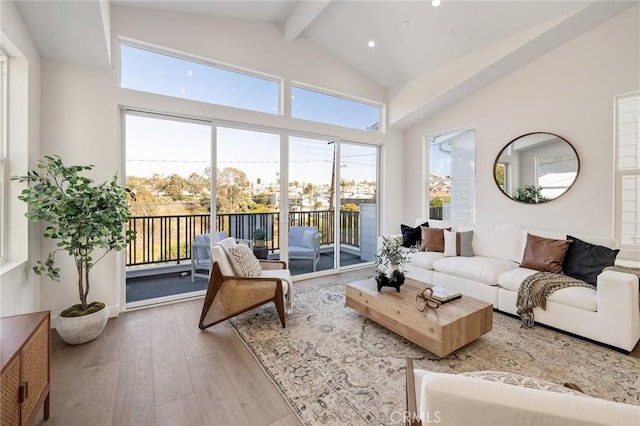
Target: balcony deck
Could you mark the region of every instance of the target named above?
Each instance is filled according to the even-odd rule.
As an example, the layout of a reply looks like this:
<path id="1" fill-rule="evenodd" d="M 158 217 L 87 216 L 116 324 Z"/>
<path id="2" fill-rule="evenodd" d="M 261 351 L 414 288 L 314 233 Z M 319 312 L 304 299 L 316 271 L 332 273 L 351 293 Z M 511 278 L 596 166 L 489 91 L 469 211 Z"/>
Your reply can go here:
<path id="1" fill-rule="evenodd" d="M 199 291 L 206 290 L 208 284 L 208 280 L 201 278 L 197 278 L 192 283 L 189 271 L 165 273 L 153 273 L 153 268 L 148 268 L 148 275 L 127 278 L 126 283 L 126 299 L 127 303 L 137 302 L 152 299 Z M 309 260 L 297 260 L 293 259 L 288 264 L 293 276 L 312 272 L 311 264 Z M 334 265 L 334 257 L 333 252 L 323 252 L 320 257 L 317 267 L 317 271 L 333 269 Z M 341 266 L 346 266 L 361 263 L 360 257 L 350 252 L 342 251 L 340 255 Z"/>

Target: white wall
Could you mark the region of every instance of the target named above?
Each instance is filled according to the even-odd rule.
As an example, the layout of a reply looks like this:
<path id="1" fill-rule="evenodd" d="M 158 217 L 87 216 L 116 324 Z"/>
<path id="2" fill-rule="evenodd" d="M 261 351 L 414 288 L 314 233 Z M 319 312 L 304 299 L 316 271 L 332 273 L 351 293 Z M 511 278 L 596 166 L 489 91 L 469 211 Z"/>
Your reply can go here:
<path id="1" fill-rule="evenodd" d="M 40 119 L 40 56 L 13 2 L 3 0 L 0 4 L 0 47 L 7 55 L 9 59 L 8 73 L 9 77 L 8 90 L 9 104 L 7 157 L 9 167 L 8 176 L 25 174 L 35 163 L 39 155 Z M 0 267 L 0 317 L 35 311 L 40 309 L 39 278 L 29 270 L 30 261 L 39 257 L 39 226 L 29 223 L 24 216 L 26 205 L 16 199 L 23 185 L 10 181 L 7 196 L 9 210 L 7 229 L 8 237 L 7 256 L 8 262 Z"/>
<path id="2" fill-rule="evenodd" d="M 423 152 L 424 136 L 462 128 L 476 128 L 476 158 L 476 223 L 521 223 L 532 226 L 607 236 L 613 236 L 613 229 L 614 96 L 640 89 L 640 6 L 635 6 L 460 102 L 416 125 L 407 131 L 406 152 L 405 223 L 412 223 L 415 217 L 425 215 L 424 207 L 420 202 L 424 172 L 421 167 L 423 161 L 417 153 Z M 573 188 L 559 199 L 549 203 L 534 206 L 517 203 L 504 196 L 494 183 L 492 168 L 495 158 L 507 143 L 519 135 L 536 131 L 550 132 L 562 136 L 575 146 L 581 161 L 580 175 Z"/>
<path id="3" fill-rule="evenodd" d="M 42 154 L 58 153 L 69 163 L 90 163 L 96 166 L 94 178 L 104 180 L 120 169 L 119 106 L 126 106 L 219 120 L 250 123 L 294 131 L 303 131 L 383 145 L 383 192 L 391 194 L 384 198 L 395 206 L 402 206 L 402 195 L 386 176 L 402 180 L 402 135 L 398 132 L 376 134 L 260 113 L 120 89 L 118 85 L 117 70 L 100 70 L 49 60 L 43 60 L 42 119 Z M 386 103 L 386 90 L 375 84 L 338 59 L 304 39 L 285 41 L 279 29 L 271 24 L 219 19 L 194 15 L 183 15 L 135 8 L 113 7 L 111 16 L 114 60 L 113 65 L 117 68 L 118 43 L 116 38 L 120 36 L 231 64 L 282 77 L 287 81 L 295 80 L 382 103 Z M 101 261 L 92 272 L 90 299 L 103 301 L 112 308 L 113 315 L 121 308 L 124 276 L 116 254 L 111 254 Z M 53 286 L 43 277 L 42 306 L 56 313 L 77 300 L 75 272 L 71 261 L 64 261 L 62 276 L 72 280 Z M 398 221 L 400 209 L 395 208 L 389 213 L 383 213 L 383 220 Z"/>

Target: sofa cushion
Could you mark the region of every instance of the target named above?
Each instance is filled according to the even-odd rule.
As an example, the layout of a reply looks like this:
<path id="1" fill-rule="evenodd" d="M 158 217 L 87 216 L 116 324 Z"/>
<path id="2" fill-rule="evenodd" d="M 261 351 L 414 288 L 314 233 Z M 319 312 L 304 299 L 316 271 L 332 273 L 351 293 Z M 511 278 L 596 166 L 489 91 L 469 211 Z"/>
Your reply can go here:
<path id="1" fill-rule="evenodd" d="M 444 254 L 441 252 L 425 252 L 419 251 L 411 254 L 409 263 L 414 266 L 424 269 L 429 270 L 433 270 L 433 264 L 434 262 L 444 258 Z"/>
<path id="2" fill-rule="evenodd" d="M 599 245 L 591 244 L 572 236 L 567 235 L 567 240 L 573 240 L 568 249 L 563 264 L 563 272 L 567 275 L 584 281 L 595 286 L 597 283 L 597 277 L 605 267 L 614 265 L 616 257 L 620 250 L 615 250 Z"/>
<path id="3" fill-rule="evenodd" d="M 527 241 L 521 264 L 522 267 L 543 271 L 557 273 L 562 273 L 562 266 L 564 258 L 571 240 L 559 240 L 541 237 L 536 235 L 527 234 Z"/>
<path id="4" fill-rule="evenodd" d="M 473 231 L 457 232 L 444 230 L 444 256 L 448 257 L 451 256 L 463 256 L 467 257 L 474 256 L 472 241 L 473 237 Z"/>
<path id="5" fill-rule="evenodd" d="M 401 231 L 403 240 L 402 242 L 402 246 L 407 248 L 417 245 L 421 240 L 421 226 L 428 227 L 429 225 L 427 221 L 415 227 L 411 227 L 407 225 L 401 224 Z"/>
<path id="6" fill-rule="evenodd" d="M 444 252 L 444 228 L 432 228 L 421 226 L 421 235 L 422 241 L 421 250 L 424 251 L 440 252 Z M 447 230 L 451 230 L 451 228 L 447 228 Z"/>
<path id="7" fill-rule="evenodd" d="M 461 223 L 456 225 L 455 231 L 473 231 L 473 248 L 475 256 L 480 256 L 500 258 L 510 260 L 516 262 L 520 262 L 522 258 L 522 226 L 514 224 L 471 224 Z"/>
<path id="8" fill-rule="evenodd" d="M 506 272 L 518 267 L 517 263 L 508 260 L 478 256 L 472 257 L 446 257 L 433 263 L 433 269 L 439 272 L 472 280 L 489 285 L 497 285 L 499 277 Z"/>
<path id="9" fill-rule="evenodd" d="M 581 309 L 593 312 L 597 312 L 597 293 L 595 289 L 583 287 L 570 287 L 555 291 L 546 300 Z M 520 267 L 502 274 L 498 279 L 498 283 L 501 288 L 517 293 L 521 284 L 524 279 L 539 271 L 527 268 Z"/>

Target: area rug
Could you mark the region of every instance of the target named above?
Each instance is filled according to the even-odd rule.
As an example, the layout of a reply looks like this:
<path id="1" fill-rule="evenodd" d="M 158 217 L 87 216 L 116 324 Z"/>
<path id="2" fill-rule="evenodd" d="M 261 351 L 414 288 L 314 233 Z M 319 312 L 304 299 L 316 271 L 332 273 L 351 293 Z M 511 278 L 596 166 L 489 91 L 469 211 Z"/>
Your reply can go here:
<path id="1" fill-rule="evenodd" d="M 520 328 L 520 320 L 494 312 L 493 330 L 477 340 L 442 359 L 362 316 L 345 305 L 345 283 L 335 283 L 297 291 L 294 312 L 287 317 L 286 328 L 281 328 L 274 307 L 267 305 L 239 316 L 229 321 L 302 422 L 307 425 L 392 425 L 399 421 L 405 406 L 405 366 L 407 357 L 415 358 L 417 367 L 439 372 L 456 373 L 485 370 L 512 372 L 561 384 L 568 382 L 578 384 L 588 395 L 640 406 L 640 360 L 571 336 L 538 326 L 531 329 Z"/>

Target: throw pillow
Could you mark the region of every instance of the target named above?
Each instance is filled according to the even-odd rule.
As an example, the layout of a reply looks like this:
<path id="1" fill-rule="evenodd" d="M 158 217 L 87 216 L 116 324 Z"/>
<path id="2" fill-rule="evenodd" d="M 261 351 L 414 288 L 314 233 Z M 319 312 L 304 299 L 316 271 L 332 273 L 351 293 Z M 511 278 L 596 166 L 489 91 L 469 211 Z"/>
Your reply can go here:
<path id="1" fill-rule="evenodd" d="M 421 240 L 421 226 L 428 227 L 428 222 L 426 222 L 421 225 L 414 228 L 407 225 L 401 224 L 401 231 L 403 239 L 402 246 L 408 248 L 417 245 Z"/>
<path id="2" fill-rule="evenodd" d="M 311 229 L 305 229 L 303 233 L 302 242 L 302 246 L 308 248 L 315 248 L 315 241 L 316 231 Z"/>
<path id="3" fill-rule="evenodd" d="M 446 257 L 459 256 L 470 257 L 474 256 L 473 247 L 472 248 L 473 231 L 459 232 L 444 230 L 444 256 Z"/>
<path id="4" fill-rule="evenodd" d="M 620 250 L 616 249 L 611 249 L 604 246 L 591 244 L 571 236 L 567 236 L 567 240 L 572 240 L 573 242 L 569 247 L 565 256 L 563 264 L 563 270 L 565 274 L 574 278 L 579 279 L 595 286 L 597 283 L 597 277 L 605 267 L 614 265 L 616 257 Z"/>
<path id="5" fill-rule="evenodd" d="M 531 234 L 527 234 L 527 240 L 522 261 L 520 265 L 522 267 L 542 271 L 556 273 L 562 273 L 562 264 L 568 248 L 572 240 L 559 240 L 546 238 Z"/>
<path id="6" fill-rule="evenodd" d="M 258 260 L 253 253 L 251 249 L 246 245 L 239 245 L 230 249 L 229 250 L 230 258 L 236 271 L 239 275 L 251 277 L 260 276 L 262 270 Z"/>
<path id="7" fill-rule="evenodd" d="M 422 251 L 439 252 L 444 252 L 444 228 L 432 228 L 421 226 L 421 236 L 422 242 L 421 249 Z M 446 228 L 446 230 L 451 230 L 451 228 Z"/>

